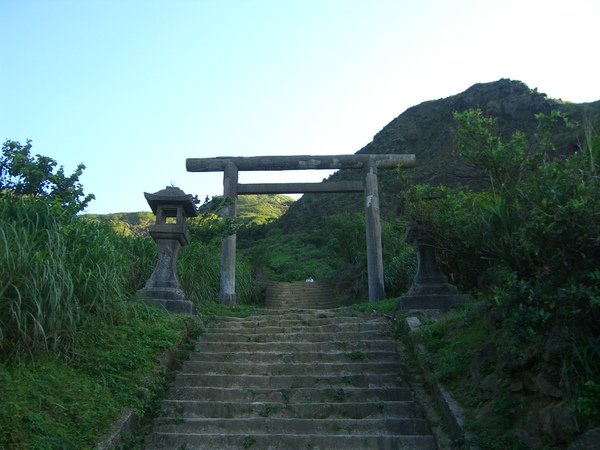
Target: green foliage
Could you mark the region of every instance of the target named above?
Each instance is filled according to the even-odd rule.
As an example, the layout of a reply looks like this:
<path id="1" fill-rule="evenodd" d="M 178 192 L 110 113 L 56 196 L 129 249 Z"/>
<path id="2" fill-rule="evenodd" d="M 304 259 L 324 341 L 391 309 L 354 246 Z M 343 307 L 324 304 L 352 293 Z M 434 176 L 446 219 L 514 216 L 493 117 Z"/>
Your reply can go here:
<path id="1" fill-rule="evenodd" d="M 386 295 L 389 297 L 397 297 L 408 291 L 413 281 L 417 266 L 416 254 L 414 248 L 409 244 L 405 242 L 406 226 L 405 220 L 393 219 L 382 220 L 382 232 L 384 271 L 384 280 Z"/>
<path id="2" fill-rule="evenodd" d="M 460 309 L 445 316 L 443 320 L 428 324 L 420 330 L 419 338 L 426 346 L 428 350 L 427 357 L 427 365 L 435 369 L 434 377 L 440 381 L 454 383 L 468 372 L 469 364 L 489 336 L 493 328 L 484 320 L 479 318 L 475 321 L 467 320 L 469 307 Z M 472 392 L 462 392 L 468 397 Z"/>
<path id="3" fill-rule="evenodd" d="M 178 278 L 187 297 L 199 308 L 204 303 L 218 302 L 220 290 L 221 241 L 214 239 L 206 243 L 196 240 L 183 248 L 178 259 Z M 236 266 L 236 300 L 242 304 L 257 304 L 263 301 L 262 294 L 263 286 L 253 280 L 251 267 L 243 255 L 238 255 Z"/>
<path id="4" fill-rule="evenodd" d="M 245 226 L 252 225 L 263 225 L 274 221 L 280 218 L 295 200 L 287 195 L 273 194 L 271 195 L 242 195 L 237 198 L 237 217 Z"/>
<path id="5" fill-rule="evenodd" d="M 7 140 L 3 143 L 0 161 L 0 195 L 23 195 L 36 197 L 61 206 L 73 214 L 83 210 L 94 197 L 91 193 L 85 196 L 82 185 L 78 181 L 85 168 L 84 164 L 79 164 L 73 174 L 66 176 L 62 165 L 56 170 L 57 162 L 51 158 L 38 154 L 32 157 L 31 152 L 32 145 L 29 139 L 24 146 L 16 141 Z"/>
<path id="6" fill-rule="evenodd" d="M 588 420 L 592 420 L 597 419 L 597 415 L 600 410 L 600 382 L 597 380 L 589 380 L 584 382 L 580 392 L 574 403 L 575 411 Z"/>
<path id="7" fill-rule="evenodd" d="M 598 285 L 596 273 L 600 254 L 600 223 L 597 219 L 597 212 L 600 208 L 600 192 L 598 176 L 590 172 L 586 155 L 577 154 L 535 166 L 539 159 L 535 154 L 526 162 L 530 168 L 527 177 L 522 178 L 520 172 L 507 170 L 502 175 L 504 182 L 496 184 L 496 191 L 492 193 L 481 192 L 438 190 L 436 200 L 426 200 L 431 189 L 414 189 L 410 209 L 412 219 L 419 223 L 432 241 L 440 248 L 443 260 L 450 266 L 450 272 L 462 273 L 463 283 L 474 287 L 477 277 L 488 268 L 492 286 L 498 286 L 494 299 L 509 311 L 520 310 L 519 317 L 536 329 L 547 328 L 560 321 L 591 327 L 598 313 Z M 506 152 L 507 163 L 501 158 L 497 167 L 511 167 L 512 155 Z M 480 145 L 480 139 L 468 145 Z M 513 179 L 506 179 L 512 173 Z"/>
<path id="8" fill-rule="evenodd" d="M 496 328 L 507 346 L 516 352 L 531 345 L 543 346 L 550 335 L 560 333 L 565 344 L 561 352 L 562 367 L 550 361 L 543 362 L 544 370 L 560 379 L 560 386 L 582 417 L 593 420 L 600 408 L 597 384 L 600 371 L 600 349 L 597 323 L 600 319 L 600 222 L 600 186 L 596 163 L 593 158 L 597 148 L 565 156 L 558 155 L 551 139 L 558 131 L 568 129 L 569 122 L 560 114 L 536 116 L 540 122 L 540 137 L 537 148 L 527 147 L 525 138 L 517 132 L 507 144 L 494 133 L 492 120 L 484 117 L 478 110 L 455 115 L 460 124 L 457 139 L 457 149 L 464 158 L 488 176 L 491 189 L 479 191 L 418 186 L 410 190 L 406 207 L 411 219 L 425 231 L 427 239 L 436 245 L 441 260 L 450 275 L 462 288 L 475 291 L 490 313 L 465 327 L 445 321 L 430 327 L 424 334 L 439 378 L 452 383 L 465 376 L 473 347 L 463 339 L 485 325 L 492 336 Z M 506 412 L 501 399 L 495 399 L 499 417 Z M 510 421 L 498 425 L 502 430 L 510 426 Z"/>
<path id="9" fill-rule="evenodd" d="M 138 236 L 140 237 L 147 236 L 147 230 L 149 225 L 155 223 L 155 216 L 152 212 L 146 211 L 140 212 L 104 214 L 86 214 L 85 217 L 90 220 L 107 224 L 116 232 L 126 236 Z"/>
<path id="10" fill-rule="evenodd" d="M 361 215 L 335 215 L 321 218 L 319 226 L 305 232 L 285 233 L 280 229 L 275 227 L 269 228 L 263 239 L 254 239 L 250 242 L 242 236 L 240 240 L 240 247 L 244 255 L 256 266 L 263 268 L 271 280 L 278 281 L 295 281 L 304 280 L 308 275 L 320 280 L 331 278 L 335 271 L 347 266 L 365 263 L 365 245 L 364 220 Z"/>
<path id="11" fill-rule="evenodd" d="M 459 125 L 455 139 L 455 149 L 459 156 L 473 168 L 481 170 L 488 177 L 493 193 L 510 183 L 521 179 L 529 159 L 527 152 L 527 142 L 524 134 L 518 131 L 514 133 L 508 142 L 503 142 L 498 135 L 494 119 L 484 116 L 481 110 L 468 110 L 461 113 L 455 113 L 454 117 Z"/>
<path id="12" fill-rule="evenodd" d="M 161 310 L 140 305 L 129 304 L 122 310 L 122 314 L 113 324 L 100 320 L 96 316 L 84 313 L 76 339 L 74 357 L 67 362 L 49 355 L 36 355 L 35 361 L 16 359 L 0 362 L 0 444 L 1 448 L 62 449 L 92 448 L 102 434 L 107 433 L 124 408 L 130 408 L 140 415 L 155 407 L 164 387 L 166 368 L 164 363 L 156 360 L 158 353 L 166 349 L 177 348 L 189 335 L 197 332 L 195 321 L 189 317 L 170 315 Z"/>
<path id="13" fill-rule="evenodd" d="M 0 198 L 0 239 L 2 243 L 0 274 L 0 352 L 19 352 L 40 349 L 67 351 L 71 349 L 80 314 L 84 310 L 107 316 L 111 315 L 113 310 L 127 295 L 125 288 L 128 272 L 122 268 L 130 264 L 125 258 L 121 249 L 121 239 L 110 230 L 102 226 L 69 214 L 61 208 L 49 206 L 34 198 Z"/>
<path id="14" fill-rule="evenodd" d="M 318 280 L 343 280 L 339 283 L 351 285 L 355 299 L 360 299 L 367 290 L 367 279 L 363 275 L 366 270 L 366 239 L 364 213 L 336 214 L 317 218 L 309 228 L 298 231 L 285 232 L 278 226 L 263 226 L 262 232 L 241 232 L 238 242 L 241 252 L 254 266 L 262 268 L 269 279 L 276 281 L 299 281 L 311 276 Z M 412 282 L 416 268 L 416 259 L 413 248 L 404 241 L 405 223 L 397 219 L 389 219 L 382 222 L 383 253 L 386 291 L 389 296 L 397 296 L 406 291 Z M 358 273 L 359 279 L 350 279 Z"/>
<path id="15" fill-rule="evenodd" d="M 380 312 L 389 315 L 393 314 L 396 308 L 398 300 L 397 298 L 390 298 L 374 302 L 364 301 L 355 303 L 348 307 L 348 309 L 352 314 Z"/>
<path id="16" fill-rule="evenodd" d="M 206 200 L 199 208 L 199 216 L 188 221 L 188 226 L 193 239 L 198 239 L 205 242 L 215 239 L 221 240 L 225 236 L 241 232 L 248 236 L 253 234 L 264 225 L 268 224 L 281 217 L 293 202 L 293 198 L 283 195 L 240 195 L 236 201 L 236 217 L 223 217 L 223 211 L 232 205 L 233 199 L 221 196 L 216 196 Z"/>

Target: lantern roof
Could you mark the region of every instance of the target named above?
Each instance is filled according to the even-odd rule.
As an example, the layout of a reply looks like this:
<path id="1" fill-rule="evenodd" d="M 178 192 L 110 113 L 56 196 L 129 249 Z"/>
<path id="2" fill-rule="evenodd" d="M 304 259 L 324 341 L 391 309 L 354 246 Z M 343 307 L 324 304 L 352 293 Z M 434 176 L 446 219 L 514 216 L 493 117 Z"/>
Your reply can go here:
<path id="1" fill-rule="evenodd" d="M 154 193 L 143 193 L 154 214 L 157 214 L 157 209 L 159 205 L 182 206 L 186 217 L 193 217 L 197 216 L 197 211 L 191 194 L 185 194 L 180 188 L 168 186 L 163 189 Z"/>

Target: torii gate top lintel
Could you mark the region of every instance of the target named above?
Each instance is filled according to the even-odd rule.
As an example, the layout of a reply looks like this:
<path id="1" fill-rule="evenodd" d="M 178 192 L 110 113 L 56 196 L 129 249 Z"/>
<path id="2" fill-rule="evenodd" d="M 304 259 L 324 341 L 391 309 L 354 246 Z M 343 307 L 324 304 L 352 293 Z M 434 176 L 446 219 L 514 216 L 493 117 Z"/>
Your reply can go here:
<path id="1" fill-rule="evenodd" d="M 377 169 L 406 168 L 415 167 L 415 154 L 354 154 L 352 155 L 315 155 L 196 158 L 187 158 L 186 163 L 187 172 L 223 172 L 224 195 L 232 198 L 233 202 L 224 208 L 223 215 L 228 216 L 235 216 L 235 199 L 238 194 L 325 192 L 352 192 L 365 191 L 365 209 L 369 300 L 373 301 L 385 298 L 379 205 Z M 319 169 L 363 169 L 363 182 L 287 183 L 238 184 L 238 171 L 318 170 Z M 221 265 L 221 303 L 228 305 L 235 306 L 235 269 L 236 235 L 224 237 L 222 244 Z"/>
<path id="2" fill-rule="evenodd" d="M 186 169 L 190 172 L 209 172 L 224 171 L 228 164 L 232 163 L 241 171 L 302 170 L 335 169 L 360 169 L 371 166 L 382 168 L 415 167 L 415 155 L 411 154 L 354 154 L 352 155 L 314 155 L 280 156 L 228 157 L 202 158 L 187 158 L 186 163 Z"/>

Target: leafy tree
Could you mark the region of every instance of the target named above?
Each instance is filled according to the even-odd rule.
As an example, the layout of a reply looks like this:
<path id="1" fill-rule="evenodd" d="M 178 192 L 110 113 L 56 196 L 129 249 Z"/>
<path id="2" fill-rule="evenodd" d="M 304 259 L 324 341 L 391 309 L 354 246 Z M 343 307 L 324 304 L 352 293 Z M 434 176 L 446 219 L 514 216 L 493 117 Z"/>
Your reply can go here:
<path id="1" fill-rule="evenodd" d="M 2 155 L 0 159 L 0 196 L 16 195 L 21 196 L 29 196 L 46 200 L 53 204 L 60 205 L 74 214 L 85 209 L 90 201 L 95 198 L 93 194 L 85 195 L 79 179 L 85 168 L 84 164 L 79 164 L 74 172 L 70 175 L 66 175 L 63 166 L 58 166 L 58 162 L 49 157 L 38 154 L 33 156 L 31 152 L 32 146 L 30 139 L 23 145 L 17 141 L 7 140 L 2 144 Z"/>
<path id="2" fill-rule="evenodd" d="M 527 141 L 525 135 L 518 131 L 513 134 L 508 142 L 503 142 L 497 133 L 495 119 L 484 116 L 481 110 L 469 110 L 459 113 L 454 113 L 454 117 L 459 125 L 455 140 L 455 148 L 459 156 L 470 166 L 474 169 L 482 171 L 489 180 L 492 191 L 495 195 L 498 189 L 511 184 L 514 180 L 520 180 L 527 164 L 532 158 L 527 152 Z"/>

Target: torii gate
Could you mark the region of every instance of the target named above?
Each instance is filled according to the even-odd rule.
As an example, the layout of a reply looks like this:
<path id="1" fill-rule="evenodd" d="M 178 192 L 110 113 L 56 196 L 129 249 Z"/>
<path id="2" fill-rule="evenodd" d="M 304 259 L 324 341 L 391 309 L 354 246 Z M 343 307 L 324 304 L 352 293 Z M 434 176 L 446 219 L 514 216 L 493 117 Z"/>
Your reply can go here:
<path id="1" fill-rule="evenodd" d="M 224 157 L 210 158 L 187 158 L 186 163 L 187 172 L 224 172 L 224 195 L 233 201 L 223 209 L 224 217 L 236 217 L 236 199 L 238 195 L 250 194 L 330 193 L 341 192 L 365 192 L 366 233 L 369 301 L 375 301 L 385 298 L 378 188 L 377 172 L 378 168 L 385 169 L 401 167 L 406 168 L 414 167 L 416 155 L 408 154 L 401 155 L 393 154 L 353 154 L 355 155 L 301 156 Z M 363 182 L 348 181 L 313 183 L 276 183 L 238 184 L 238 171 L 247 171 L 314 170 L 315 169 L 361 169 L 363 173 Z M 236 301 L 235 286 L 236 234 L 224 238 L 222 243 L 220 285 L 220 299 L 222 304 L 234 306 Z"/>

